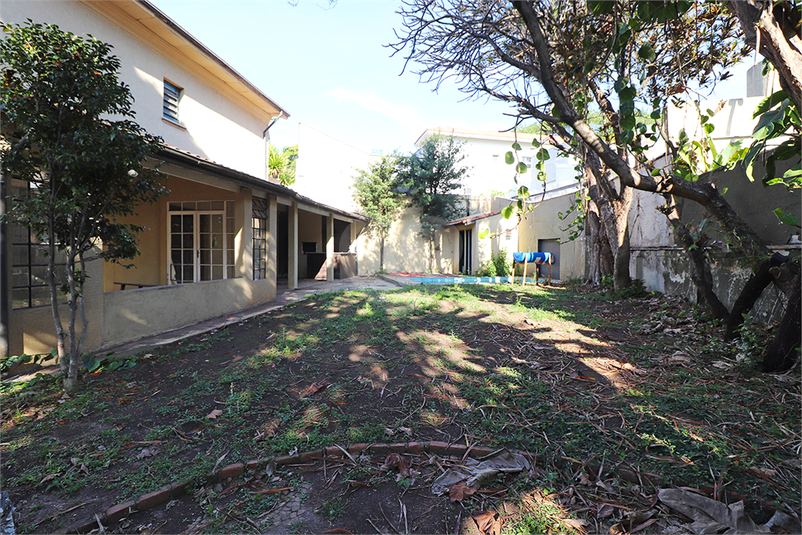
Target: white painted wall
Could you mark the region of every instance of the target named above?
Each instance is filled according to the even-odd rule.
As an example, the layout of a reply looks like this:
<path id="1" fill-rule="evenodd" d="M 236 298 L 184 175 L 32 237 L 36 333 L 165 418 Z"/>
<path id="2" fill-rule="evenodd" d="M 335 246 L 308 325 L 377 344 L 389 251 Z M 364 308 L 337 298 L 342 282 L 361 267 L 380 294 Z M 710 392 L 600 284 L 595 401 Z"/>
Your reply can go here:
<path id="1" fill-rule="evenodd" d="M 120 79 L 128 84 L 135 99 L 133 108 L 136 113 L 135 120 L 151 134 L 158 135 L 168 144 L 201 156 L 228 167 L 261 178 L 265 178 L 265 144 L 261 134 L 268 125 L 243 106 L 221 95 L 210 82 L 197 73 L 191 72 L 160 50 L 155 39 L 152 44 L 144 42 L 125 29 L 76 0 L 1 0 L 0 5 L 0 20 L 6 23 L 23 23 L 29 18 L 36 22 L 57 24 L 60 28 L 83 36 L 89 34 L 114 46 L 113 53 L 121 59 Z M 181 128 L 162 119 L 163 78 L 183 88 L 184 94 L 179 106 Z"/>
<path id="2" fill-rule="evenodd" d="M 299 153 L 296 165 L 296 181 L 292 188 L 303 195 L 330 206 L 349 211 L 359 211 L 353 201 L 351 185 L 357 169 L 365 169 L 379 157 L 331 136 L 304 123 L 299 123 Z"/>

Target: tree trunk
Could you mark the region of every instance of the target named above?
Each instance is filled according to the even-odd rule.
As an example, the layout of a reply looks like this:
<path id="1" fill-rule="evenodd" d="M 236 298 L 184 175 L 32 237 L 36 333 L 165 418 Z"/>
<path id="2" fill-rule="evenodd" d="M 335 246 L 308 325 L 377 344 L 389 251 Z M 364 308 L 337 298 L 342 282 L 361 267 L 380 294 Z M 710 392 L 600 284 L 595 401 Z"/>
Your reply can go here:
<path id="1" fill-rule="evenodd" d="M 695 285 L 710 309 L 712 316 L 716 319 L 723 320 L 729 318 L 729 312 L 726 306 L 720 301 L 713 288 L 713 279 L 709 264 L 704 254 L 704 243 L 695 242 L 690 232 L 680 219 L 676 199 L 670 195 L 666 195 L 666 206 L 661 209 L 667 218 L 674 231 L 675 238 L 685 249 L 691 260 L 691 277 Z"/>
<path id="2" fill-rule="evenodd" d="M 69 368 L 69 356 L 66 350 L 65 343 L 65 334 L 61 320 L 58 301 L 58 287 L 55 274 L 56 264 L 56 249 L 54 233 L 54 222 L 51 215 L 49 222 L 48 237 L 48 263 L 46 277 L 50 295 L 51 313 L 53 318 L 56 335 L 58 360 L 62 376 L 66 378 Z"/>
<path id="3" fill-rule="evenodd" d="M 746 283 L 733 306 L 726 323 L 726 329 L 724 339 L 728 341 L 737 337 L 737 332 L 744 321 L 744 314 L 748 313 L 760 297 L 764 289 L 772 283 L 774 278 L 771 272 L 772 268 L 780 266 L 787 261 L 786 257 L 776 253 L 770 258 L 762 262 L 755 270 Z"/>
<path id="4" fill-rule="evenodd" d="M 798 109 L 802 109 L 802 39 L 799 34 L 797 15 L 793 13 L 794 9 L 790 2 L 761 2 L 753 0 L 740 0 L 725 3 L 727 7 L 738 18 L 747 43 L 753 48 L 760 47 L 759 53 L 769 60 L 778 72 L 781 87 L 788 93 L 790 99 Z"/>
<path id="5" fill-rule="evenodd" d="M 600 228 L 600 220 L 594 204 L 589 203 L 586 218 L 586 224 L 588 243 L 589 258 L 588 267 L 588 275 L 585 283 L 590 283 L 595 285 L 599 285 L 601 281 L 601 251 Z"/>
<path id="6" fill-rule="evenodd" d="M 384 270 L 384 252 L 385 240 L 385 236 L 382 234 L 380 237 L 380 269 L 379 271 L 383 272 Z"/>
<path id="7" fill-rule="evenodd" d="M 603 230 L 612 255 L 613 263 L 613 275 L 614 289 L 619 290 L 631 286 L 631 280 L 629 268 L 630 260 L 630 245 L 628 227 L 628 216 L 633 197 L 632 189 L 621 185 L 621 193 L 616 192 L 610 183 L 609 174 L 603 170 L 603 166 L 598 156 L 583 145 L 583 152 L 585 167 L 591 171 L 585 174 L 588 185 L 588 194 L 598 210 L 600 219 L 600 230 Z"/>
<path id="8" fill-rule="evenodd" d="M 790 295 L 784 315 L 779 325 L 774 339 L 768 346 L 763 354 L 762 369 L 767 372 L 780 372 L 791 368 L 795 363 L 798 357 L 798 351 L 802 342 L 802 296 L 800 292 L 800 277 L 797 273 L 793 290 Z"/>
<path id="9" fill-rule="evenodd" d="M 68 307 L 68 323 L 69 353 L 68 357 L 69 363 L 67 375 L 64 379 L 64 387 L 65 391 L 69 391 L 77 386 L 78 364 L 79 358 L 77 344 L 78 339 L 76 334 L 75 327 L 79 294 L 77 290 L 75 276 L 75 256 L 71 246 L 68 250 L 66 267 L 69 296 Z"/>

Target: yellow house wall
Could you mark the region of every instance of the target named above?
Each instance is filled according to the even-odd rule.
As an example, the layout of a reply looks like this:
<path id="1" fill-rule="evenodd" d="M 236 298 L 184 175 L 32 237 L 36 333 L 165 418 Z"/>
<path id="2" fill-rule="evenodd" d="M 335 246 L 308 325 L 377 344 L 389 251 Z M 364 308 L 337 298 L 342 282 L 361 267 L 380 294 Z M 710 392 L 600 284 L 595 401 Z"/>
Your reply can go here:
<path id="1" fill-rule="evenodd" d="M 560 278 L 564 280 L 583 276 L 585 272 L 585 243 L 583 238 L 568 242 L 569 232 L 563 231 L 559 227 L 565 228 L 569 222 L 560 220 L 558 216 L 558 212 L 566 212 L 574 201 L 574 195 L 565 195 L 565 196 L 548 199 L 539 204 L 533 211 L 526 214 L 520 224 L 518 233 L 517 252 L 538 252 L 538 240 L 559 240 L 563 242 L 560 246 Z M 531 267 L 528 273 L 533 275 L 535 267 Z"/>
<path id="2" fill-rule="evenodd" d="M 228 314 L 234 314 L 238 311 L 275 298 L 275 285 L 271 285 L 269 280 L 249 281 L 243 278 L 201 282 L 197 283 L 130 290 L 106 293 L 102 296 L 106 312 L 103 327 L 103 338 L 107 341 L 105 345 L 115 344 L 194 324 L 207 319 Z"/>
<path id="3" fill-rule="evenodd" d="M 405 208 L 393 224 L 385 241 L 384 254 L 384 269 L 388 272 L 424 273 L 429 269 L 429 252 L 427 242 L 420 234 L 419 208 Z M 371 275 L 380 270 L 380 240 L 376 237 L 362 233 L 357 240 L 358 275 Z M 447 228 L 439 232 L 436 243 L 434 271 L 444 273 L 452 273 L 456 269 L 454 264 L 455 250 L 458 243 L 453 231 Z"/>
<path id="4" fill-rule="evenodd" d="M 155 203 L 142 205 L 137 210 L 137 215 L 121 219 L 122 222 L 134 223 L 145 227 L 138 239 L 141 254 L 133 259 L 120 264 L 107 262 L 104 271 L 103 288 L 104 292 L 119 291 L 120 287 L 117 282 L 163 285 L 167 285 L 168 234 L 167 222 L 170 202 L 191 201 L 233 200 L 239 204 L 235 208 L 235 233 L 235 241 L 245 242 L 236 238 L 243 233 L 243 217 L 242 206 L 244 195 L 205 184 L 185 180 L 170 175 L 163 182 L 170 192 Z M 235 254 L 241 263 L 244 257 Z M 133 264 L 129 269 L 123 264 Z M 241 273 L 236 266 L 235 273 Z"/>

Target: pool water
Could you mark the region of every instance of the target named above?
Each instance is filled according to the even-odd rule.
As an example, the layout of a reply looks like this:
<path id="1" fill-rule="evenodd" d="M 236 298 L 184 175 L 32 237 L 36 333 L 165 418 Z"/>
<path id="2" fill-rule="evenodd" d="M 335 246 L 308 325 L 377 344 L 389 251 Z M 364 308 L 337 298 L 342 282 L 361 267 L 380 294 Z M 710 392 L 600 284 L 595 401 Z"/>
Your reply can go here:
<path id="1" fill-rule="evenodd" d="M 513 281 L 513 277 L 489 277 L 467 276 L 465 277 L 410 277 L 410 280 L 424 284 L 472 284 L 485 283 L 489 284 L 512 283 Z M 532 283 L 533 279 L 529 278 L 526 282 Z M 515 279 L 520 283 L 520 277 Z"/>

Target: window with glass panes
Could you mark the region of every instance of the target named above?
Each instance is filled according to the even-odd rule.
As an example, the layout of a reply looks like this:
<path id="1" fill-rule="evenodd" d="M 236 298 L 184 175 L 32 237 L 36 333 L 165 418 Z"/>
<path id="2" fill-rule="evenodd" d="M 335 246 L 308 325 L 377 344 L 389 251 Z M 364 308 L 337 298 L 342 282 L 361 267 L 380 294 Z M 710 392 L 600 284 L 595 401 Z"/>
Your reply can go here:
<path id="1" fill-rule="evenodd" d="M 12 308 L 27 308 L 50 305 L 50 292 L 47 280 L 49 246 L 46 239 L 37 236 L 30 228 L 17 224 L 11 223 L 9 229 L 11 248 L 11 288 Z M 23 199 L 28 196 L 30 183 L 19 180 L 11 180 L 11 193 L 12 199 Z M 66 277 L 65 265 L 66 261 L 63 252 L 56 251 L 56 281 L 59 286 Z M 66 294 L 58 291 L 58 302 L 67 302 Z"/>
<path id="2" fill-rule="evenodd" d="M 253 241 L 252 247 L 253 251 L 253 276 L 254 280 L 266 279 L 267 239 L 267 200 L 255 197 L 253 199 L 252 225 Z"/>
<path id="3" fill-rule="evenodd" d="M 186 202 L 169 202 L 170 261 L 169 272 L 169 284 L 179 284 L 233 278 L 235 265 L 235 242 L 234 201 L 186 201 Z"/>

